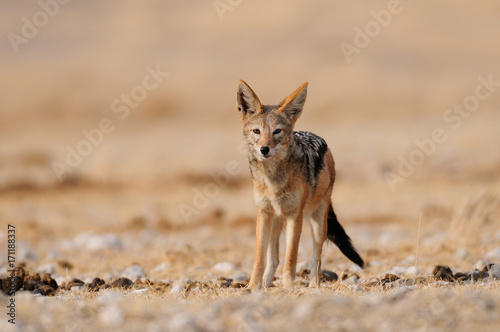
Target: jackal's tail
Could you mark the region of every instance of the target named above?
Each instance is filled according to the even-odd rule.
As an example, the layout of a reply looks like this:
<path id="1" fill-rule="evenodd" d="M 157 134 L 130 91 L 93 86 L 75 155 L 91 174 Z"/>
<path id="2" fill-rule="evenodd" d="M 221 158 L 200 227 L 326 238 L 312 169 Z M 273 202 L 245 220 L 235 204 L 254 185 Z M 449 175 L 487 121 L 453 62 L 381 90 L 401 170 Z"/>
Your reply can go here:
<path id="1" fill-rule="evenodd" d="M 343 254 L 353 262 L 362 268 L 364 268 L 364 261 L 359 255 L 354 247 L 351 242 L 351 240 L 338 220 L 333 208 L 330 204 L 327 221 L 328 221 L 327 239 L 333 242 L 340 250 Z"/>

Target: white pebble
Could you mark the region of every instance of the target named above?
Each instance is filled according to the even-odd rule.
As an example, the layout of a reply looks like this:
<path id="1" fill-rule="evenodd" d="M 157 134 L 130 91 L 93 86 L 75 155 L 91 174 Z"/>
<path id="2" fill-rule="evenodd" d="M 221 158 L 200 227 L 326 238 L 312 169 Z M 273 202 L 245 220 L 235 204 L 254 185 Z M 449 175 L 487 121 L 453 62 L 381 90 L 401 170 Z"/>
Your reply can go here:
<path id="1" fill-rule="evenodd" d="M 406 268 L 401 266 L 394 266 L 388 273 L 400 276 L 398 275 L 404 275 L 406 272 Z"/>
<path id="2" fill-rule="evenodd" d="M 149 290 L 146 288 L 143 289 L 135 290 L 127 294 L 126 296 L 130 296 L 136 294 L 141 294 L 146 292 Z"/>
<path id="3" fill-rule="evenodd" d="M 347 285 L 353 285 L 357 284 L 359 277 L 358 279 L 357 275 L 354 275 L 344 280 L 343 283 Z"/>
<path id="4" fill-rule="evenodd" d="M 474 269 L 476 269 L 480 271 L 484 269 L 483 268 L 487 266 L 489 264 L 486 261 L 482 260 L 478 261 L 474 266 Z"/>
<path id="5" fill-rule="evenodd" d="M 356 284 L 354 285 L 349 285 L 348 288 L 353 291 L 360 292 L 364 291 L 364 290 L 360 285 Z"/>
<path id="6" fill-rule="evenodd" d="M 244 273 L 238 273 L 231 275 L 229 278 L 236 282 L 241 282 L 246 280 L 247 279 L 247 275 Z"/>
<path id="7" fill-rule="evenodd" d="M 406 275 L 411 276 L 417 276 L 421 274 L 420 268 L 419 268 L 416 266 L 411 266 L 406 269 Z"/>
<path id="8" fill-rule="evenodd" d="M 176 295 L 182 293 L 184 291 L 184 287 L 183 287 L 180 285 L 177 285 L 173 286 L 170 292 L 170 295 Z"/>
<path id="9" fill-rule="evenodd" d="M 164 262 L 161 263 L 155 267 L 153 271 L 156 273 L 159 273 L 165 271 L 167 268 L 167 264 Z"/>
<path id="10" fill-rule="evenodd" d="M 55 272 L 55 264 L 46 264 L 41 266 L 36 270 L 41 274 L 47 273 L 51 274 L 54 274 Z"/>
<path id="11" fill-rule="evenodd" d="M 499 280 L 500 280 L 500 270 L 499 266 L 495 264 L 496 265 L 492 265 L 490 269 L 490 272 L 493 277 Z"/>
<path id="12" fill-rule="evenodd" d="M 223 273 L 227 273 L 238 270 L 237 266 L 232 263 L 228 262 L 220 262 L 216 264 L 215 264 L 212 269 L 215 271 Z"/>
<path id="13" fill-rule="evenodd" d="M 137 279 L 145 277 L 145 274 L 142 268 L 138 265 L 132 265 L 123 271 L 122 276 L 130 279 L 135 282 Z"/>

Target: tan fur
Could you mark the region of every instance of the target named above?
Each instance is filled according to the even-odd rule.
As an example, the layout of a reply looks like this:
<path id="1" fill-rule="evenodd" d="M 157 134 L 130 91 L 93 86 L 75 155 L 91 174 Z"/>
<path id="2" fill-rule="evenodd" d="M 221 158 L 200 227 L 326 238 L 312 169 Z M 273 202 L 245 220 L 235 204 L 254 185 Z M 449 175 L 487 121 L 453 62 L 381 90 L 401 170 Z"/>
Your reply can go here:
<path id="1" fill-rule="evenodd" d="M 290 155 L 295 147 L 293 137 L 293 127 L 301 113 L 307 90 L 307 82 L 276 106 L 263 106 L 254 92 L 244 81 L 239 81 L 237 92 L 238 106 L 242 119 L 244 136 L 249 149 L 249 160 L 253 178 L 254 196 L 258 211 L 256 230 L 256 242 L 254 266 L 249 287 L 253 290 L 259 290 L 262 286 L 269 287 L 279 262 L 279 238 L 282 228 L 286 228 L 286 253 L 284 265 L 284 288 L 293 289 L 296 270 L 298 248 L 304 218 L 309 220 L 312 228 L 313 244 L 313 256 L 311 262 L 311 276 L 310 287 L 319 286 L 319 271 L 321 271 L 321 259 L 322 247 L 327 235 L 327 216 L 331 194 L 335 178 L 335 164 L 329 148 L 324 156 L 324 165 L 318 175 L 316 187 L 313 188 L 301 169 L 300 158 Z M 269 147 L 269 157 L 262 156 L 261 147 Z M 280 133 L 276 134 L 276 129 L 281 129 Z"/>

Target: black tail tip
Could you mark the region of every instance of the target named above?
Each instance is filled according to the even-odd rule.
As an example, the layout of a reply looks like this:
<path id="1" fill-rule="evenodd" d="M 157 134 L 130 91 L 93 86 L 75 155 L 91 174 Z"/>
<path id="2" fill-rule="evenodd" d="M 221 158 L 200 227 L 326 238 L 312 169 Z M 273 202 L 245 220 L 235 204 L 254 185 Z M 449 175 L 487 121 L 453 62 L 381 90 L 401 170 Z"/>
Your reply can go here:
<path id="1" fill-rule="evenodd" d="M 330 204 L 327 221 L 328 221 L 328 225 L 327 238 L 335 244 L 340 249 L 343 254 L 353 262 L 363 269 L 364 269 L 365 264 L 363 260 L 358 253 L 354 247 L 349 237 L 346 233 L 344 229 L 339 222 L 333 209 Z"/>

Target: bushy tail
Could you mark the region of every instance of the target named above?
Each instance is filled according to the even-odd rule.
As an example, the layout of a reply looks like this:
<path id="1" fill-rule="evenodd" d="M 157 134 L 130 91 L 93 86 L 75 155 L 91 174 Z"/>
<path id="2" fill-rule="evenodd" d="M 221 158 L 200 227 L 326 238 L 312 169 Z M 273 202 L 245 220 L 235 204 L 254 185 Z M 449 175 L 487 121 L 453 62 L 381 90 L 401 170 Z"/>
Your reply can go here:
<path id="1" fill-rule="evenodd" d="M 359 255 L 356 250 L 353 246 L 349 237 L 342 226 L 339 222 L 331 204 L 330 204 L 327 221 L 328 221 L 327 239 L 333 242 L 340 250 L 343 254 L 353 262 L 362 268 L 364 268 L 364 261 Z"/>

